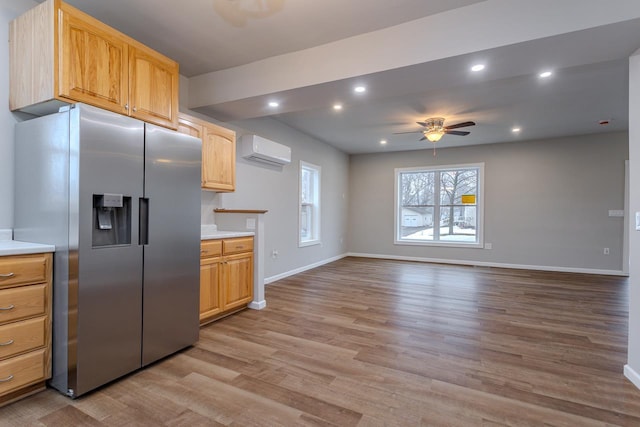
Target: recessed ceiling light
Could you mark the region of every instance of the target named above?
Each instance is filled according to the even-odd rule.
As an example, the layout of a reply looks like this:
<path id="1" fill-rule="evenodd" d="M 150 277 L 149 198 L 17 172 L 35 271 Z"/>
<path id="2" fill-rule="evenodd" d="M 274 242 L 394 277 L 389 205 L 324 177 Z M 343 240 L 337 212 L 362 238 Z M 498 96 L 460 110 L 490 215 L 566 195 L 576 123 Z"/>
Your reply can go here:
<path id="1" fill-rule="evenodd" d="M 383 145 L 387 144 L 387 140 L 382 139 L 381 141 L 380 139 L 380 144 Z"/>
<path id="2" fill-rule="evenodd" d="M 272 101 L 268 103 L 269 107 L 270 107 L 274 108 L 279 106 L 279 103 L 274 101 Z"/>
<path id="3" fill-rule="evenodd" d="M 551 76 L 552 74 L 552 72 L 550 71 L 546 71 L 539 74 L 540 79 L 541 78 L 547 78 Z"/>
<path id="4" fill-rule="evenodd" d="M 366 91 L 366 87 L 361 85 L 355 87 L 354 90 L 357 93 L 364 93 Z"/>
<path id="5" fill-rule="evenodd" d="M 519 127 L 514 127 L 510 130 L 514 133 L 519 133 L 521 130 L 521 128 Z"/>
<path id="6" fill-rule="evenodd" d="M 339 111 L 340 109 L 341 111 L 343 107 L 342 104 L 334 104 L 333 107 L 333 109 Z"/>
<path id="7" fill-rule="evenodd" d="M 485 67 L 485 65 L 483 64 L 476 64 L 471 67 L 471 71 L 475 72 L 482 71 Z"/>

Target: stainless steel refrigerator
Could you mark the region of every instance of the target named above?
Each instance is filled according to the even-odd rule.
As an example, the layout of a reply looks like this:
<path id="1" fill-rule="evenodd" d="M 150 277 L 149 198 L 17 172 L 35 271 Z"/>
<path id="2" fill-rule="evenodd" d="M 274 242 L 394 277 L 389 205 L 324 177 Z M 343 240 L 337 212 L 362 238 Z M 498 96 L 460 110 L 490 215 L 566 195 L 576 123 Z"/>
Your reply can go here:
<path id="1" fill-rule="evenodd" d="M 53 321 L 53 361 L 51 386 L 72 397 L 76 397 L 192 344 L 198 340 L 201 147 L 199 139 L 83 104 L 63 108 L 57 113 L 16 124 L 14 239 L 54 244 Z"/>

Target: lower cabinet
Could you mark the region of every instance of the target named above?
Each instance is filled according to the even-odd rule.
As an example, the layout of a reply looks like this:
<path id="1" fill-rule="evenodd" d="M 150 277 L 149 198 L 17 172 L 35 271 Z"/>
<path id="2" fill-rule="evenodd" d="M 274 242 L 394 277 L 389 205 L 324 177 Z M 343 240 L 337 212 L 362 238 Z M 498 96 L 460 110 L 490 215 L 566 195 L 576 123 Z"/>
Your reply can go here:
<path id="1" fill-rule="evenodd" d="M 51 292 L 52 254 L 42 254 L 5 256 L 0 257 L 0 407 L 34 392 L 44 389 L 46 380 L 51 377 Z"/>
<path id="2" fill-rule="evenodd" d="M 201 242 L 200 309 L 200 323 L 204 324 L 245 307 L 253 298 L 253 236 L 227 239 L 205 240 Z"/>

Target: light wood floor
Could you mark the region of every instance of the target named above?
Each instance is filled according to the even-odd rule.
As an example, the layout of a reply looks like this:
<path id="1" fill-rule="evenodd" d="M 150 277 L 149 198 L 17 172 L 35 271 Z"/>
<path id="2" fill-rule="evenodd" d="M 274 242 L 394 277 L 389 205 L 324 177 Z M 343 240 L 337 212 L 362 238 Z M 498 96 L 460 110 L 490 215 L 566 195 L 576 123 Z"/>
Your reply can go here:
<path id="1" fill-rule="evenodd" d="M 560 426 L 640 426 L 640 393 L 622 374 L 627 345 L 628 283 L 625 278 L 347 258 L 267 286 L 268 307 L 261 311 L 247 310 L 203 328 L 198 345 L 73 402 L 50 389 L 0 410 L 0 425 L 89 426 L 93 425 L 244 426 L 438 426 L 501 426 L 505 425 Z"/>

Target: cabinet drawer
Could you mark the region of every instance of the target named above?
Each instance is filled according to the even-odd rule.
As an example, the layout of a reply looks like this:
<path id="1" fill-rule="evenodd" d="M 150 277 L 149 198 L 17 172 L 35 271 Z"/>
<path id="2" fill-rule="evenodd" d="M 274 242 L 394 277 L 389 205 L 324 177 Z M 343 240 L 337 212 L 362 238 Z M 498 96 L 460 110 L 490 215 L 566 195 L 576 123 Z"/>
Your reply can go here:
<path id="1" fill-rule="evenodd" d="M 2 361 L 0 361 L 0 396 L 8 393 L 20 388 L 45 379 L 45 350 L 42 349 Z"/>
<path id="2" fill-rule="evenodd" d="M 225 239 L 223 241 L 223 251 L 225 255 L 230 254 L 253 251 L 253 237 L 249 237 L 245 238 Z"/>
<path id="3" fill-rule="evenodd" d="M 21 321 L 7 324 L 0 327 L 0 359 L 4 359 L 8 357 L 44 346 L 45 344 L 46 322 L 47 318 L 43 316 L 38 318 Z"/>
<path id="4" fill-rule="evenodd" d="M 11 288 L 0 290 L 0 324 L 7 322 L 29 317 L 45 314 L 46 300 L 46 284 L 34 285 Z"/>
<path id="5" fill-rule="evenodd" d="M 46 281 L 47 263 L 47 256 L 44 254 L 36 254 L 38 255 L 0 257 L 0 286 L 26 284 L 42 282 Z"/>
<path id="6" fill-rule="evenodd" d="M 201 258 L 208 257 L 216 256 L 220 256 L 222 252 L 222 240 L 205 240 L 201 242 L 201 252 L 200 254 Z"/>

